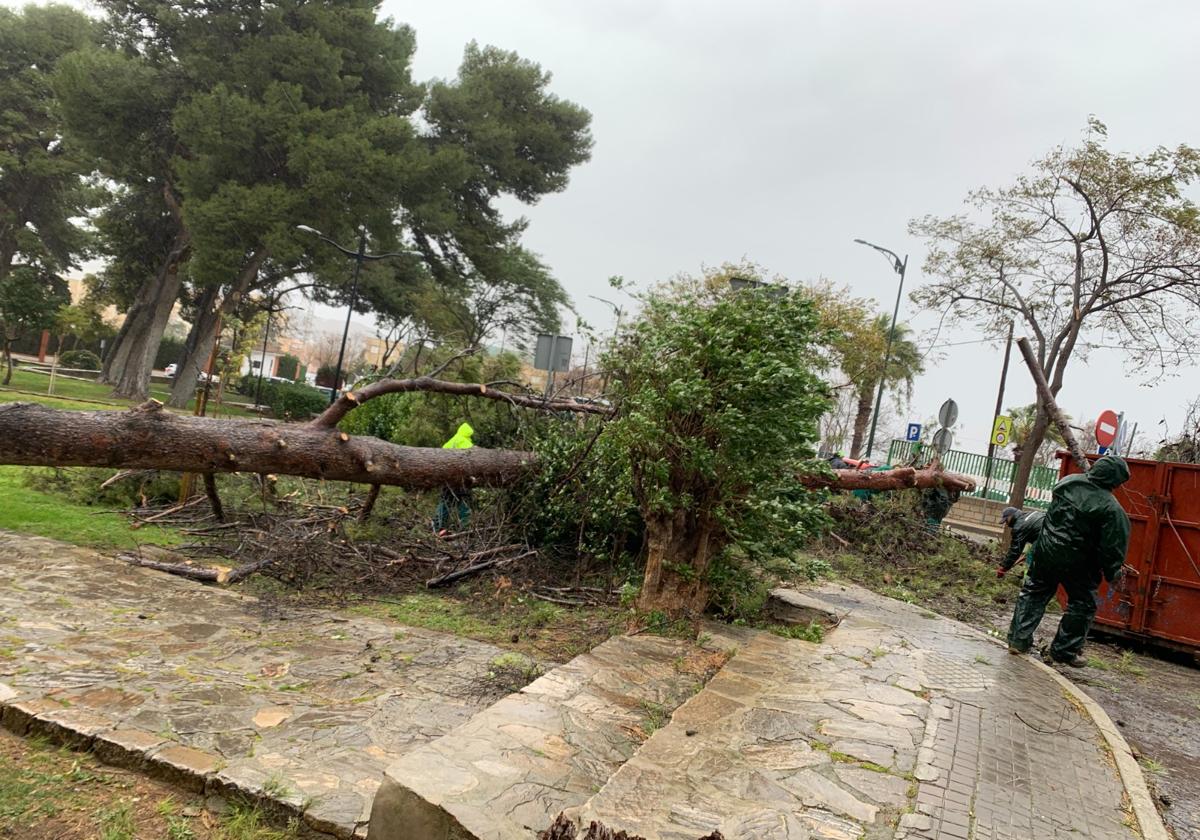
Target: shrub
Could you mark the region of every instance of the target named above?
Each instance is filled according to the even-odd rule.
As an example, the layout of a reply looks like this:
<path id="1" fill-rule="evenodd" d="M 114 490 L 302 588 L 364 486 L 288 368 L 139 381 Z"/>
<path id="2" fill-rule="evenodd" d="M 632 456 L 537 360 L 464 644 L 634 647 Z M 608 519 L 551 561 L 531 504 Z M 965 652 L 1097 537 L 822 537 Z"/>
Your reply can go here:
<path id="1" fill-rule="evenodd" d="M 335 365 L 329 364 L 323 364 L 318 369 L 316 376 L 316 384 L 322 387 L 335 387 L 335 380 L 337 372 Z"/>
<path id="2" fill-rule="evenodd" d="M 328 398 L 320 391 L 305 385 L 278 383 L 263 381 L 262 401 L 270 407 L 275 417 L 290 420 L 305 420 L 323 410 L 328 404 Z"/>
<path id="3" fill-rule="evenodd" d="M 85 350 L 73 350 L 62 353 L 58 360 L 58 364 L 65 368 L 80 370 L 96 371 L 101 369 L 101 360 L 95 353 Z"/>
<path id="4" fill-rule="evenodd" d="M 184 340 L 168 336 L 162 339 L 156 352 L 154 364 L 155 369 L 161 370 L 170 364 L 179 362 L 183 356 L 185 345 Z"/>
<path id="5" fill-rule="evenodd" d="M 276 370 L 276 376 L 293 381 L 297 379 L 300 366 L 300 359 L 293 355 L 287 354 L 279 357 Z"/>

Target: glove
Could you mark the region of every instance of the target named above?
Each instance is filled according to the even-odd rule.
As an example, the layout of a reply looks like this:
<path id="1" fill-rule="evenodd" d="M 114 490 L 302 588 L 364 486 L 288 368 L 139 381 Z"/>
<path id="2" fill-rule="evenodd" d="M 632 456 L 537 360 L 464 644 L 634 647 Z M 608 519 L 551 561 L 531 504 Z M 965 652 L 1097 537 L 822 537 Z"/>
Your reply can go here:
<path id="1" fill-rule="evenodd" d="M 996 578 L 1004 578 L 1008 570 L 1001 566 L 996 568 Z"/>

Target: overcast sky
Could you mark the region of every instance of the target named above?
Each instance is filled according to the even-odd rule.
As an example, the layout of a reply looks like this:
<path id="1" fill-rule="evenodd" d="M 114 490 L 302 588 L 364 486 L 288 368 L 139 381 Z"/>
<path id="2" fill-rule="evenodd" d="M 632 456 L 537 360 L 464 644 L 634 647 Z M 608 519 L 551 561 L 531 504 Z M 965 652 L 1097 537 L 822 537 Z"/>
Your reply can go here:
<path id="1" fill-rule="evenodd" d="M 452 77 L 469 39 L 514 50 L 554 72 L 553 91 L 593 112 L 594 159 L 574 172 L 568 190 L 521 211 L 532 220 L 526 242 L 552 266 L 588 321 L 610 328 L 612 313 L 587 295 L 614 296 L 605 279 L 620 274 L 644 287 L 682 271 L 746 257 L 800 282 L 824 276 L 892 308 L 897 279 L 881 256 L 851 241 L 861 237 L 910 256 L 909 285 L 922 284 L 923 247 L 905 231 L 913 216 L 956 213 L 969 189 L 1005 184 L 1053 145 L 1078 141 L 1090 113 L 1107 123 L 1113 149 L 1143 151 L 1160 144 L 1200 143 L 1200 112 L 1189 99 L 1198 77 L 1194 38 L 1200 27 L 1200 4 L 1189 2 L 925 2 L 637 0 L 387 0 L 381 10 L 417 30 L 416 78 Z M 1139 439 L 1157 435 L 1163 417 L 1177 430 L 1186 400 L 1200 385 L 1197 368 L 1148 389 L 1124 369 L 1120 351 L 1095 351 L 1087 362 L 1076 359 L 1060 401 L 1077 419 L 1092 418 L 1105 408 L 1123 409 L 1140 424 Z M 962 406 L 955 446 L 982 452 L 989 434 L 1001 359 L 997 347 L 965 344 L 928 368 L 903 419 L 924 421 L 951 395 Z M 1006 406 L 1032 402 L 1033 388 L 1019 360 L 1012 370 Z M 918 311 L 906 297 L 901 314 L 920 331 L 933 329 L 938 318 Z M 968 341 L 976 336 L 950 327 L 938 342 Z"/>
<path id="2" fill-rule="evenodd" d="M 851 241 L 861 237 L 910 256 L 909 284 L 922 284 L 923 245 L 907 235 L 907 222 L 916 215 L 957 213 L 969 189 L 1006 183 L 1054 145 L 1078 141 L 1090 113 L 1109 124 L 1111 148 L 1139 152 L 1160 144 L 1200 143 L 1200 110 L 1189 106 L 1186 93 L 1198 79 L 1194 34 L 1200 30 L 1200 3 L 1040 2 L 689 2 L 522 0 L 384 2 L 383 10 L 417 30 L 416 76 L 453 76 L 464 42 L 474 39 L 517 51 L 554 72 L 553 91 L 591 109 L 596 144 L 593 159 L 574 173 L 568 190 L 524 211 L 532 222 L 526 241 L 553 267 L 587 319 L 611 326 L 612 313 L 586 295 L 610 297 L 605 278 L 616 273 L 645 286 L 679 272 L 746 257 L 800 282 L 825 276 L 892 307 L 897 279 L 881 256 Z M 1078 419 L 1093 419 L 1103 408 L 1125 409 L 1145 442 L 1164 416 L 1177 429 L 1185 399 L 1200 390 L 1197 368 L 1149 389 L 1125 371 L 1120 351 L 1097 351 L 1070 370 L 1060 403 Z M 962 406 L 955 445 L 981 452 L 987 445 L 1002 355 L 995 346 L 963 345 L 933 364 L 917 384 L 913 407 L 899 416 L 923 422 L 950 396 Z M 1006 406 L 1033 401 L 1033 386 L 1018 360 L 1010 376 Z M 938 319 L 905 300 L 901 314 L 920 331 L 934 328 Z M 950 327 L 938 342 L 968 341 L 976 336 Z"/>

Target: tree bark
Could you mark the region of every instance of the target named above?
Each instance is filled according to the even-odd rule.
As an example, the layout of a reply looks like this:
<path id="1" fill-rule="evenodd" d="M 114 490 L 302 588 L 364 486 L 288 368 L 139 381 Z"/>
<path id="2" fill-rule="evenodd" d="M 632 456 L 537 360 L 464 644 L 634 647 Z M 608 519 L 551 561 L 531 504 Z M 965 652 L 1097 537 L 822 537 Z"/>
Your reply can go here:
<path id="1" fill-rule="evenodd" d="M 849 457 L 857 460 L 860 456 L 872 410 L 872 401 L 874 388 L 864 389 L 859 390 L 858 397 L 858 403 L 853 426 L 853 434 Z"/>
<path id="2" fill-rule="evenodd" d="M 352 437 L 316 421 L 302 425 L 263 420 L 216 420 L 172 414 L 154 400 L 125 412 L 82 412 L 57 410 L 30 403 L 0 404 L 0 464 L 36 466 L 81 466 L 209 472 L 244 472 L 293 475 L 368 484 L 426 488 L 445 486 L 499 486 L 514 480 L 537 462 L 532 452 L 481 449 L 449 450 L 396 446 L 371 437 Z M 968 492 L 976 486 L 971 478 L 953 473 L 907 467 L 879 472 L 843 470 L 799 476 L 798 481 L 807 488 L 890 490 L 941 486 Z M 675 553 L 691 536 L 712 527 L 673 518 L 656 525 L 660 557 Z M 709 549 L 703 541 L 692 544 L 694 550 Z"/>
<path id="3" fill-rule="evenodd" d="M 220 290 L 214 287 L 204 291 L 197 301 L 192 324 L 186 339 L 182 359 L 178 364 L 167 404 L 175 408 L 186 408 L 195 395 L 200 375 L 206 368 L 215 342 L 220 318 L 217 305 Z"/>
<path id="4" fill-rule="evenodd" d="M 179 297 L 182 281 L 179 266 L 188 249 L 188 235 L 182 231 L 177 237 L 158 274 L 144 289 L 144 295 L 129 312 L 118 336 L 118 343 L 106 361 L 104 381 L 112 384 L 114 394 L 123 398 L 144 400 L 148 397 L 150 380 L 154 361 L 173 308 Z"/>
<path id="5" fill-rule="evenodd" d="M 717 539 L 718 530 L 712 521 L 687 511 L 676 511 L 671 515 L 646 519 L 647 561 L 638 606 L 639 611 L 661 613 L 673 619 L 698 617 L 707 605 L 708 593 L 706 574 L 713 557 L 720 549 Z"/>
<path id="6" fill-rule="evenodd" d="M 810 489 L 867 490 L 883 492 L 910 488 L 923 489 L 937 487 L 971 493 L 976 487 L 976 482 L 968 476 L 929 468 L 919 470 L 912 467 L 903 467 L 885 471 L 873 472 L 854 470 L 834 470 L 832 476 L 824 474 L 799 475 L 799 483 Z"/>
<path id="7" fill-rule="evenodd" d="M 85 412 L 61 411 L 30 403 L 0 404 L 0 463 L 33 466 L 77 466 L 174 470 L 199 473 L 232 472 L 291 475 L 322 479 L 423 489 L 442 487 L 500 486 L 512 482 L 535 463 L 535 456 L 528 452 L 482 449 L 451 450 L 398 446 L 370 437 L 351 437 L 334 429 L 261 420 L 217 420 L 172 414 L 154 400 L 125 412 Z"/>
<path id="8" fill-rule="evenodd" d="M 214 288 L 206 292 L 198 308 L 198 315 L 189 335 L 187 352 L 184 361 L 179 365 L 168 402 L 171 407 L 185 408 L 194 396 L 200 373 L 205 370 L 216 340 L 221 318 L 235 311 L 244 296 L 252 287 L 267 256 L 266 249 L 259 249 L 249 257 L 236 280 L 217 305 L 218 289 Z"/>

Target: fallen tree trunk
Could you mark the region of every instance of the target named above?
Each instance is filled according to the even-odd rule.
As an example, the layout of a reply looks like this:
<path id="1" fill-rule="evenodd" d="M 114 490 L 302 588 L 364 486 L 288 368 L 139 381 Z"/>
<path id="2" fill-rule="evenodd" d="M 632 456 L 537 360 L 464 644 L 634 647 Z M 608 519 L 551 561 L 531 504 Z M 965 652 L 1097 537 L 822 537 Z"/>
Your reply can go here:
<path id="1" fill-rule="evenodd" d="M 461 450 L 399 446 L 371 437 L 349 435 L 318 423 L 289 424 L 266 420 L 217 420 L 167 413 L 159 402 L 151 401 L 127 411 L 63 411 L 29 403 L 0 403 L 0 464 L 35 466 L 75 466 L 171 470 L 200 473 L 233 472 L 286 475 L 415 489 L 508 485 L 535 464 L 536 456 L 531 452 L 477 448 Z M 937 487 L 968 492 L 976 487 L 973 478 L 932 469 L 902 468 L 877 472 L 846 470 L 800 476 L 799 480 L 805 487 L 873 491 Z"/>
<path id="2" fill-rule="evenodd" d="M 821 474 L 802 475 L 799 479 L 801 484 L 811 489 L 822 489 L 889 491 L 912 488 L 924 489 L 937 487 L 964 492 L 972 492 L 976 486 L 974 479 L 964 475 L 932 469 L 916 469 L 912 467 L 902 467 L 885 471 L 871 472 L 859 470 L 834 470 L 832 476 Z"/>
<path id="3" fill-rule="evenodd" d="M 534 456 L 527 452 L 477 448 L 458 450 L 397 446 L 372 437 L 350 436 L 335 429 L 263 420 L 217 420 L 172 414 L 154 400 L 125 412 L 81 412 L 57 410 L 30 403 L 0 404 L 0 463 L 35 466 L 74 466 L 159 469 L 201 473 L 238 472 L 303 476 L 312 478 L 412 488 L 496 486 L 508 484 L 533 464 Z"/>

